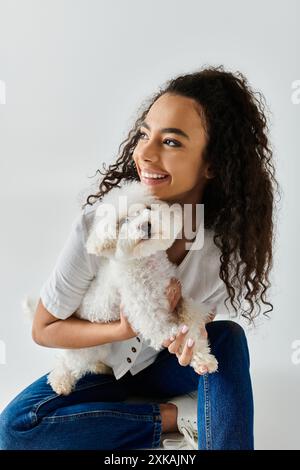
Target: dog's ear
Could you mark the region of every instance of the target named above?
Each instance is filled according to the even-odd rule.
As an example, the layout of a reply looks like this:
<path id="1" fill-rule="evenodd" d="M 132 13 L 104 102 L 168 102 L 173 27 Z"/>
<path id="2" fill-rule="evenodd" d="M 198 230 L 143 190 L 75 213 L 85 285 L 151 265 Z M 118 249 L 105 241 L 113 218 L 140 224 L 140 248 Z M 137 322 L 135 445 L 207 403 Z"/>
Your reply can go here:
<path id="1" fill-rule="evenodd" d="M 95 217 L 94 223 L 87 240 L 86 245 L 87 252 L 99 256 L 110 256 L 114 254 L 116 248 L 117 240 L 117 230 L 116 213 L 111 210 L 111 206 L 107 212 L 103 205 L 99 211 L 98 209 Z"/>
<path id="2" fill-rule="evenodd" d="M 88 253 L 97 255 L 98 256 L 111 256 L 115 252 L 117 240 L 116 237 L 116 233 L 112 231 L 110 226 L 105 225 L 102 230 L 98 228 L 94 227 L 89 236 L 86 243 L 86 248 Z"/>

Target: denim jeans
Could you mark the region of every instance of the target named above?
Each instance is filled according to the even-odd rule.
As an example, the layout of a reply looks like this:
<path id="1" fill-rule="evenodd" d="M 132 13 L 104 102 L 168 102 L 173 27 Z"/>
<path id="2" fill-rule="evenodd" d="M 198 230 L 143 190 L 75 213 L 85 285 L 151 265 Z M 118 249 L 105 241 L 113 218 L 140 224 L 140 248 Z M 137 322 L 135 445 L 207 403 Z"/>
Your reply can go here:
<path id="1" fill-rule="evenodd" d="M 166 402 L 168 398 L 198 390 L 198 449 L 215 450 L 253 449 L 253 400 L 249 366 L 249 355 L 247 342 L 243 328 L 232 320 L 213 321 L 206 326 L 212 351 L 219 361 L 219 371 L 213 374 L 198 375 L 190 366 L 181 366 L 176 356 L 164 348 L 153 363 L 135 375 L 128 372 L 117 381 L 113 375 L 104 374 L 100 375 L 88 374 L 79 380 L 75 390 L 68 396 L 58 396 L 47 383 L 47 374 L 41 377 L 22 391 L 9 403 L 0 416 L 0 449 L 12 450 L 19 449 L 85 449 L 111 450 L 160 448 L 162 428 L 159 401 Z M 151 397 L 156 401 L 146 403 L 124 403 L 130 396 Z"/>

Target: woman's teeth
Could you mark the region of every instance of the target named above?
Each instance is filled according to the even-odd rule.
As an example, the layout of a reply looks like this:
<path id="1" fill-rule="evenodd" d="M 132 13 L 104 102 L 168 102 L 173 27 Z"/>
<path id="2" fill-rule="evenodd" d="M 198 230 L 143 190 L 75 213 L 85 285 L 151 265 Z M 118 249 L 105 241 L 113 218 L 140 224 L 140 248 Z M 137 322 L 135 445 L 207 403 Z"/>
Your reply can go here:
<path id="1" fill-rule="evenodd" d="M 167 177 L 169 175 L 164 175 L 152 174 L 144 172 L 141 172 L 141 175 L 146 178 L 157 179 L 163 179 Z"/>

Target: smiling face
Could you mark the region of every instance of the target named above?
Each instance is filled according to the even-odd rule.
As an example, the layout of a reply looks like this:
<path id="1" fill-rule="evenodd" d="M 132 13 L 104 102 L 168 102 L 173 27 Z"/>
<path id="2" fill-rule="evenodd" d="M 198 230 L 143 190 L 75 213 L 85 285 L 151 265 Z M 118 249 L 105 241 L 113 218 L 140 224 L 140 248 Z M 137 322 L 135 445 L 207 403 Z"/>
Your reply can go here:
<path id="1" fill-rule="evenodd" d="M 133 158 L 136 164 L 138 174 L 141 182 L 149 187 L 154 195 L 167 202 L 192 203 L 200 203 L 205 185 L 210 176 L 207 163 L 204 163 L 202 155 L 207 142 L 207 138 L 201 117 L 200 117 L 198 105 L 193 99 L 165 93 L 153 104 L 139 130 L 140 137 L 133 153 Z M 152 175 L 165 175 L 164 179 L 148 178 Z"/>

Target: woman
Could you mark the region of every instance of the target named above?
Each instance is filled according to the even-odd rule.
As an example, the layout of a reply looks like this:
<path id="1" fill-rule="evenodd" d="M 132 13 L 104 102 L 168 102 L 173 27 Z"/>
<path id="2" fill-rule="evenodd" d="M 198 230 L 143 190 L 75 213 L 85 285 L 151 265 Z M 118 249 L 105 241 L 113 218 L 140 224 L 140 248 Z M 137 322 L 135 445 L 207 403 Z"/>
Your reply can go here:
<path id="1" fill-rule="evenodd" d="M 162 200 L 184 204 L 204 204 L 205 243 L 201 250 L 186 250 L 186 238 L 177 239 L 168 251 L 168 258 L 178 266 L 178 278 L 190 289 L 190 294 L 214 314 L 226 313 L 228 299 L 233 311 L 252 322 L 260 312 L 262 303 L 274 309 L 266 297 L 272 263 L 274 172 L 262 100 L 256 97 L 242 74 L 233 74 L 220 67 L 211 67 L 172 79 L 152 98 L 130 132 L 116 162 L 110 166 L 100 184 L 98 193 L 88 197 L 82 212 L 73 225 L 71 233 L 50 277 L 42 288 L 33 326 L 33 338 L 37 343 L 47 347 L 78 348 L 111 343 L 110 364 L 115 375 L 87 375 L 78 382 L 75 391 L 68 396 L 57 396 L 49 386 L 45 375 L 23 390 L 3 411 L 0 422 L 0 449 L 131 449 L 160 447 L 162 433 L 180 431 L 192 447 L 202 449 L 253 449 L 253 402 L 247 341 L 243 329 L 235 322 L 227 320 L 210 322 L 202 333 L 208 335 L 212 351 L 219 361 L 219 372 L 207 374 L 205 368 L 195 372 L 189 365 L 193 351 L 185 329 L 174 338 L 166 338 L 161 351 L 157 352 L 141 341 L 122 313 L 120 321 L 109 324 L 95 324 L 72 317 L 99 266 L 100 260 L 86 253 L 84 245 L 95 208 L 105 193 L 123 180 L 141 180 Z M 173 313 L 181 294 L 179 289 L 167 292 Z M 154 398 L 151 403 L 130 403 L 126 401 L 131 395 Z M 197 410 L 191 393 L 198 395 Z"/>

